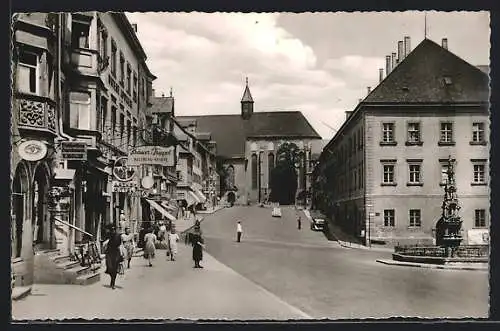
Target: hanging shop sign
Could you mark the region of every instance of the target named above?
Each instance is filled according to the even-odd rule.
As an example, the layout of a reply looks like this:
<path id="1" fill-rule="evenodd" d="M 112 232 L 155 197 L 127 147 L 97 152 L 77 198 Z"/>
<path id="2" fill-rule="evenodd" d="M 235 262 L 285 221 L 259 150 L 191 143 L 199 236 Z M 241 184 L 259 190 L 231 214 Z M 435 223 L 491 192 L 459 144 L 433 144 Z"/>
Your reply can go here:
<path id="1" fill-rule="evenodd" d="M 137 191 L 138 187 L 138 183 L 135 181 L 128 181 L 126 182 L 114 180 L 113 182 L 112 180 L 112 192 L 128 193 L 132 193 Z"/>
<path id="2" fill-rule="evenodd" d="M 141 146 L 133 149 L 129 154 L 128 161 L 130 166 L 151 165 L 156 165 L 169 166 L 171 167 L 175 165 L 174 147 L 148 146 Z"/>
<path id="3" fill-rule="evenodd" d="M 61 144 L 61 155 L 64 160 L 78 160 L 82 161 L 87 159 L 87 146 L 86 142 L 72 141 L 62 141 Z"/>
<path id="4" fill-rule="evenodd" d="M 25 141 L 18 145 L 18 152 L 21 158 L 27 161 L 38 161 L 44 158 L 47 154 L 47 147 L 43 142 L 34 140 Z"/>
<path id="5" fill-rule="evenodd" d="M 113 177 L 118 181 L 123 182 L 127 182 L 132 181 L 136 174 L 136 170 L 132 167 L 129 165 L 127 157 L 119 157 L 114 163 L 112 173 L 113 173 Z"/>
<path id="6" fill-rule="evenodd" d="M 141 181 L 141 184 L 144 189 L 151 189 L 154 185 L 154 180 L 152 176 L 145 176 L 147 177 L 143 177 Z"/>

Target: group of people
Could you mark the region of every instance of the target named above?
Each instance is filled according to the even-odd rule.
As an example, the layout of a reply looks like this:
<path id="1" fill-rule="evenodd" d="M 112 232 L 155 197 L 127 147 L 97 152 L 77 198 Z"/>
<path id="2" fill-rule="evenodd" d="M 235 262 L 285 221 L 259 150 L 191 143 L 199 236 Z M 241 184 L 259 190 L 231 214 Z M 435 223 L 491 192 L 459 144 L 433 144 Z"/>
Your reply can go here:
<path id="1" fill-rule="evenodd" d="M 130 229 L 120 216 L 120 231 L 112 224 L 107 226 L 107 238 L 103 244 L 103 251 L 105 255 L 106 269 L 105 273 L 110 275 L 110 288 L 115 289 L 117 275 L 123 273 L 126 265 L 129 269 L 136 245 L 134 235 L 130 233 Z M 147 262 L 149 267 L 153 266 L 152 262 L 155 258 L 156 254 L 156 247 L 157 243 L 166 241 L 167 245 L 167 256 L 171 261 L 175 261 L 178 251 L 177 243 L 179 242 L 180 238 L 176 232 L 175 227 L 170 223 L 168 229 L 165 224 L 158 223 L 153 226 L 150 225 L 142 228 L 138 238 L 139 242 L 137 246 L 143 248 L 143 257 Z M 194 268 L 203 268 L 200 263 L 203 259 L 204 240 L 201 229 L 201 222 L 196 220 L 194 227 L 186 236 L 186 244 L 192 245 L 192 256 L 194 263 Z"/>

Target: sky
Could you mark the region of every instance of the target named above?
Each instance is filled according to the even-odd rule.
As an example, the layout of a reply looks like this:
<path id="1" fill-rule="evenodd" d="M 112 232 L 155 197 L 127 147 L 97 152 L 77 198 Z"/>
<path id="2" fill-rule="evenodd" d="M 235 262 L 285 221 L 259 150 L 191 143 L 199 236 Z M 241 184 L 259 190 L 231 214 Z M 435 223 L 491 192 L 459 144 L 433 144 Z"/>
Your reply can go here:
<path id="1" fill-rule="evenodd" d="M 247 76 L 254 101 L 254 112 L 300 110 L 324 139 L 331 139 L 345 118 L 345 111 L 353 110 L 361 98 L 366 96 L 368 86 L 373 88 L 379 83 L 379 68 L 385 68 L 385 56 L 397 51 L 397 41 L 408 35 L 411 39 L 411 49 L 415 48 L 424 38 L 425 24 L 425 12 L 307 13 L 195 13 L 127 13 L 130 22 L 138 25 L 138 37 L 148 57 L 147 63 L 152 73 L 159 77 L 153 82 L 156 96 L 169 95 L 171 87 L 175 98 L 175 116 L 211 114 L 238 114 Z M 449 50 L 473 65 L 489 65 L 489 12 L 432 12 L 427 12 L 427 38 L 440 44 L 442 38 L 448 38 Z"/>

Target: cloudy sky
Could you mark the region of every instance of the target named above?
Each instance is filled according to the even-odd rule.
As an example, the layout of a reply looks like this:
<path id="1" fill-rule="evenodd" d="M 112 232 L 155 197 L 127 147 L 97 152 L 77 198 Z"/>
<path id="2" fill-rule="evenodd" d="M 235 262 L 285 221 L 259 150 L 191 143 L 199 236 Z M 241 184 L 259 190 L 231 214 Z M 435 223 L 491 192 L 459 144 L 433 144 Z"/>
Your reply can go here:
<path id="1" fill-rule="evenodd" d="M 167 95 L 172 86 L 176 104 L 176 115 L 223 114 L 236 114 L 240 112 L 240 101 L 247 75 L 255 104 L 255 111 L 301 110 L 322 137 L 328 140 L 340 126 L 345 116 L 344 112 L 355 107 L 359 99 L 365 96 L 367 86 L 375 87 L 378 82 L 378 68 L 384 68 L 385 56 L 397 50 L 397 41 L 410 35 L 412 50 L 424 39 L 424 12 L 375 13 L 268 13 L 258 14 L 208 13 L 127 13 L 130 22 L 138 24 L 138 36 L 148 56 L 147 62 L 150 69 L 158 78 L 154 83 L 156 96 Z M 489 14 L 485 12 L 427 12 L 427 36 L 439 44 L 443 37 L 447 37 L 450 50 L 473 65 L 489 64 Z"/>

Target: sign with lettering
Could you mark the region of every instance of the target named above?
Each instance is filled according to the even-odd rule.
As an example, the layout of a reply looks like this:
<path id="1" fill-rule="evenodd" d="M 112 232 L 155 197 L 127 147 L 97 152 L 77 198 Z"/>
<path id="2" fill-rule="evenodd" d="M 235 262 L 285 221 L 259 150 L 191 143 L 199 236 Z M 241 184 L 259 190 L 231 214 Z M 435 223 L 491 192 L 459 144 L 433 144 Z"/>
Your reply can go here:
<path id="1" fill-rule="evenodd" d="M 63 159 L 68 160 L 78 160 L 82 161 L 87 159 L 87 145 L 85 142 L 73 141 L 62 141 L 61 144 L 61 154 Z"/>
<path id="2" fill-rule="evenodd" d="M 120 181 L 112 181 L 112 192 L 130 193 L 135 192 L 136 192 L 138 187 L 138 183 L 135 181 L 130 181 L 126 182 Z"/>
<path id="3" fill-rule="evenodd" d="M 468 244 L 471 245 L 488 245 L 489 243 L 489 230 L 487 229 L 469 229 L 467 233 L 468 237 Z"/>
<path id="4" fill-rule="evenodd" d="M 128 158 L 126 157 L 119 157 L 114 163 L 112 172 L 115 179 L 122 182 L 129 182 L 134 178 L 136 174 L 136 170 L 132 167 L 129 165 Z"/>
<path id="5" fill-rule="evenodd" d="M 18 152 L 22 159 L 29 161 L 37 161 L 43 159 L 47 154 L 47 147 L 43 142 L 34 140 L 29 140 L 21 143 L 18 147 Z"/>
<path id="6" fill-rule="evenodd" d="M 128 166 L 152 165 L 171 166 L 169 167 L 175 166 L 174 147 L 148 146 L 135 147 L 129 154 L 128 161 Z"/>

